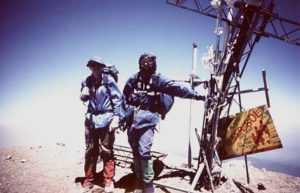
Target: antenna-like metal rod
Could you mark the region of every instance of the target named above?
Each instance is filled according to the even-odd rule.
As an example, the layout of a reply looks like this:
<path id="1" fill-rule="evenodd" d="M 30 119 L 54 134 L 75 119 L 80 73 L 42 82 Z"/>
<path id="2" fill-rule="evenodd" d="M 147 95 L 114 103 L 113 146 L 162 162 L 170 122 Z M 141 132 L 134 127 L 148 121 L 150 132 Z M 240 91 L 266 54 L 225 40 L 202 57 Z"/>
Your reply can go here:
<path id="1" fill-rule="evenodd" d="M 249 184 L 250 182 L 250 178 L 249 174 L 248 163 L 247 154 L 245 154 L 244 157 L 245 162 L 246 170 L 247 183 Z M 239 95 L 238 93 L 239 104 L 240 112 L 242 112 L 242 104 L 240 90 L 240 82 L 237 82 L 238 89 Z M 246 134 L 245 132 L 244 143 L 245 143 Z M 243 152 L 244 150 L 244 144 L 243 146 Z"/>
<path id="2" fill-rule="evenodd" d="M 197 67 L 197 44 L 195 43 L 193 43 L 193 53 L 192 68 L 192 75 L 196 75 Z"/>
<path id="3" fill-rule="evenodd" d="M 193 102 L 194 101 L 190 100 L 190 107 L 189 124 L 189 131 L 188 148 L 188 167 L 191 168 L 192 166 L 192 156 L 191 143 L 191 139 L 192 121 L 192 110 Z M 194 78 L 196 73 L 197 57 L 197 44 L 195 43 L 193 43 L 192 64 L 192 73 L 190 79 L 190 84 L 192 88 L 193 90 L 194 88 Z"/>

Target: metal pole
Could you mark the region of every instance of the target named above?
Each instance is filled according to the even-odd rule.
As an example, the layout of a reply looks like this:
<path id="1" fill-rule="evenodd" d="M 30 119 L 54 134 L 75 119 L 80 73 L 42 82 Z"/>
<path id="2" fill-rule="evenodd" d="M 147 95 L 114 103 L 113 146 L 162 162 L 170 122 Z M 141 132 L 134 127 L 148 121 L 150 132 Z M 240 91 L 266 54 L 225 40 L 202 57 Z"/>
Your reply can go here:
<path id="1" fill-rule="evenodd" d="M 270 107 L 270 102 L 269 98 L 268 89 L 266 77 L 266 71 L 264 70 L 262 70 L 262 73 L 264 85 L 265 94 L 266 96 L 267 106 Z"/>
<path id="2" fill-rule="evenodd" d="M 171 189 L 178 191 L 190 193 L 199 193 L 199 191 L 192 190 L 179 187 L 179 186 L 174 185 L 170 185 L 154 181 L 153 184 L 160 187 L 163 187 Z"/>
<path id="3" fill-rule="evenodd" d="M 192 112 L 193 100 L 190 100 L 190 107 L 189 124 L 189 133 L 188 150 L 188 167 L 191 168 L 192 166 L 192 156 L 191 143 L 191 139 L 192 121 Z M 193 47 L 192 62 L 192 73 L 190 79 L 190 84 L 192 88 L 193 90 L 194 88 L 194 77 L 196 73 L 197 57 L 197 44 L 195 43 L 193 43 Z"/>
<path id="4" fill-rule="evenodd" d="M 195 43 L 193 43 L 193 53 L 192 68 L 192 75 L 196 75 L 197 65 L 197 44 Z"/>
<path id="5" fill-rule="evenodd" d="M 246 170 L 247 182 L 249 185 L 250 181 L 249 173 L 248 166 L 247 155 L 244 155 Z M 239 100 L 239 104 L 240 112 L 242 112 L 241 98 L 240 89 L 240 84 L 238 81 L 237 85 L 238 83 L 238 94 L 239 92 L 238 96 Z M 245 134 L 246 136 L 246 133 Z"/>

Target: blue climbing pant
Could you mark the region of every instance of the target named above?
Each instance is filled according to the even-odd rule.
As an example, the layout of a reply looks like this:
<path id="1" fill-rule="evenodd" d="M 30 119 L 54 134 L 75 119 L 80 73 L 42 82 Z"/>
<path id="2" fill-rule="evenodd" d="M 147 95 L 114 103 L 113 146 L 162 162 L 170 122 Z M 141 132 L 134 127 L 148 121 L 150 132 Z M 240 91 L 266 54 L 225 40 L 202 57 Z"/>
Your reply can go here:
<path id="1" fill-rule="evenodd" d="M 138 159 L 147 160 L 151 159 L 151 148 L 153 143 L 154 133 L 155 127 L 145 127 L 147 128 L 142 128 L 138 129 L 132 128 L 128 129 L 128 141 L 132 149 L 133 155 L 134 158 Z"/>

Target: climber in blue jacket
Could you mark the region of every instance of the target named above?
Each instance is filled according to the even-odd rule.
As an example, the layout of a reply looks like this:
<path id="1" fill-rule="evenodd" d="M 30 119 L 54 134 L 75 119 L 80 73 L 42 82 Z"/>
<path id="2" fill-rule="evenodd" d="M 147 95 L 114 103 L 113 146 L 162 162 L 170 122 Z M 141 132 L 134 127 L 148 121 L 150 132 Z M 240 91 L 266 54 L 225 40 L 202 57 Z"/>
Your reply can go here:
<path id="1" fill-rule="evenodd" d="M 151 149 L 153 141 L 155 128 L 161 118 L 163 119 L 166 114 L 170 109 L 174 100 L 174 96 L 187 99 L 205 100 L 205 97 L 199 94 L 190 87 L 175 81 L 167 79 L 160 74 L 156 73 L 156 55 L 146 53 L 141 55 L 138 62 L 139 66 L 139 71 L 129 78 L 126 83 L 123 92 L 126 102 L 129 106 L 129 108 L 132 112 L 127 133 L 128 135 L 128 141 L 132 149 L 134 160 L 134 169 L 136 178 L 135 185 L 135 192 L 152 193 L 155 191 L 152 182 L 154 178 L 153 163 L 151 159 Z"/>
<path id="2" fill-rule="evenodd" d="M 84 192 L 88 192 L 93 186 L 95 182 L 97 160 L 99 155 L 100 155 L 103 161 L 103 180 L 105 192 L 114 192 L 114 183 L 113 179 L 115 175 L 115 164 L 113 146 L 115 139 L 115 131 L 119 126 L 119 121 L 123 114 L 122 105 L 123 98 L 122 93 L 119 89 L 117 83 L 116 84 L 117 78 L 116 73 L 112 73 L 115 68 L 107 66 L 99 57 L 95 57 L 88 60 L 87 67 L 93 72 L 82 82 L 81 87 L 80 99 L 84 102 L 88 102 L 87 110 L 85 117 L 85 139 L 86 145 L 84 169 L 85 173 L 85 179 L 83 183 Z"/>

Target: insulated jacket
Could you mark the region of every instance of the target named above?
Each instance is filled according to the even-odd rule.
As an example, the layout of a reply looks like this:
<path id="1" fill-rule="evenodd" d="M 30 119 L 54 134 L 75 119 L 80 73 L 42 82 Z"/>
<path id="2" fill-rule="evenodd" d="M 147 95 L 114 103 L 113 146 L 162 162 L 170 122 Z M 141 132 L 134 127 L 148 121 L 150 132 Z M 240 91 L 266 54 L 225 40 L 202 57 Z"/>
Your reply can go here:
<path id="1" fill-rule="evenodd" d="M 89 127 L 100 128 L 106 127 L 112 120 L 113 116 L 117 116 L 122 117 L 123 113 L 122 104 L 123 99 L 122 94 L 117 85 L 114 79 L 111 75 L 102 73 L 101 81 L 100 85 L 95 85 L 94 81 L 93 76 L 86 77 L 88 78 L 82 82 L 81 87 L 81 92 L 84 87 L 88 87 L 90 91 L 89 95 L 87 100 L 81 93 L 80 98 L 85 103 L 88 99 L 88 106 L 86 116 L 86 125 L 88 121 Z"/>
<path id="2" fill-rule="evenodd" d="M 129 105 L 133 106 L 134 111 L 133 115 L 132 126 L 137 129 L 151 126 L 155 126 L 159 122 L 160 118 L 159 114 L 161 106 L 159 104 L 163 102 L 163 101 L 158 100 L 162 98 L 161 93 L 168 94 L 166 95 L 181 97 L 179 98 L 196 99 L 199 95 L 199 94 L 186 85 L 168 79 L 164 77 L 160 74 L 153 74 L 147 83 L 143 82 L 143 81 L 139 73 L 136 73 L 128 79 L 125 85 L 123 92 L 126 101 Z M 167 100 L 172 100 L 169 98 L 163 97 Z"/>

